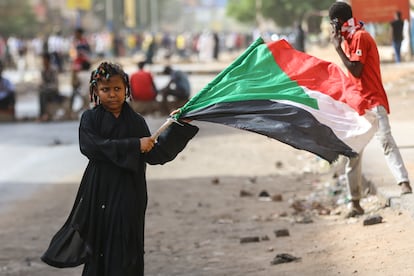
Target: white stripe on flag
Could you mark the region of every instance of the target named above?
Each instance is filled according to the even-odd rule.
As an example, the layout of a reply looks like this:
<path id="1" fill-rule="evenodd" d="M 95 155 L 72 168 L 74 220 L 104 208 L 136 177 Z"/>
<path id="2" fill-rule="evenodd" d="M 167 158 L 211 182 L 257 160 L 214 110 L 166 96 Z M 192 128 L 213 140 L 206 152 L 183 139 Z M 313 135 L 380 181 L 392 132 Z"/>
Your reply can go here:
<path id="1" fill-rule="evenodd" d="M 338 101 L 327 95 L 318 91 L 311 90 L 302 86 L 303 90 L 311 97 L 317 99 L 319 110 L 313 108 L 299 103 L 287 100 L 277 100 L 277 102 L 283 103 L 298 107 L 309 112 L 321 123 L 329 127 L 335 134 L 335 135 L 356 152 L 360 153 L 372 138 L 378 128 L 378 120 L 376 115 L 374 112 L 367 110 L 363 116 L 359 115 L 356 111 L 346 104 L 342 102 Z"/>

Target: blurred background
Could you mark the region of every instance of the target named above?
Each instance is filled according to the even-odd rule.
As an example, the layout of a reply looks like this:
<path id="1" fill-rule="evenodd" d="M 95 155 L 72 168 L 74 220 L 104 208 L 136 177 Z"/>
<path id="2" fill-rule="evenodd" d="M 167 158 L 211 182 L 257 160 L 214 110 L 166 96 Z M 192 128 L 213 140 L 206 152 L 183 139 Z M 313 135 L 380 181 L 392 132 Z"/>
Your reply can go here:
<path id="1" fill-rule="evenodd" d="M 287 38 L 293 45 L 297 36 L 297 27 L 301 26 L 305 34 L 306 44 L 324 46 L 328 43 L 330 27 L 327 17 L 327 10 L 333 0 L 294 0 L 290 1 L 276 0 L 243 0 L 239 1 L 225 0 L 2 0 L 0 4 L 0 58 L 5 59 L 13 66 L 13 58 L 25 49 L 37 53 L 46 50 L 48 40 L 57 40 L 62 50 L 63 56 L 68 51 L 73 31 L 76 27 L 82 27 L 97 56 L 131 56 L 147 49 L 153 39 L 164 56 L 180 53 L 181 57 L 188 56 L 197 52 L 197 41 L 203 34 L 216 33 L 220 42 L 220 50 L 227 51 L 243 48 L 259 35 L 272 39 Z M 408 6 L 408 0 L 404 0 L 407 5 L 394 1 L 385 8 L 387 17 L 368 24 L 368 28 L 375 36 L 378 43 L 386 45 L 391 43 L 389 21 L 393 20 L 393 12 L 401 5 Z M 410 11 L 403 12 L 408 23 Z M 407 35 L 411 28 L 407 23 Z M 405 52 L 411 47 L 407 43 Z M 379 14 L 379 6 L 375 12 Z M 382 3 L 375 3 L 376 7 Z"/>
<path id="2" fill-rule="evenodd" d="M 4 74 L 15 86 L 15 105 L 5 110 L 0 109 L 0 121 L 8 121 L 18 119 L 31 119 L 39 116 L 38 91 L 43 65 L 41 56 L 45 53 L 51 54 L 51 65 L 59 71 L 59 94 L 70 97 L 76 93 L 73 78 L 69 74 L 79 74 L 74 69 L 79 43 L 88 45 L 90 49 L 88 56 L 91 66 L 105 59 L 114 59 L 124 67 L 128 74 L 137 69 L 137 62 L 141 60 L 148 61 L 150 71 L 157 75 L 165 64 L 176 65 L 191 75 L 196 88 L 202 87 L 205 82 L 223 69 L 253 41 L 260 36 L 266 41 L 284 39 L 297 49 L 329 60 L 329 55 L 320 52 L 332 48 L 329 42 L 331 27 L 328 17 L 328 8 L 334 1 L 328 0 L 131 0 L 0 0 L 0 59 L 4 65 Z M 392 60 L 392 39 L 390 22 L 393 20 L 395 11 L 401 11 L 404 19 L 404 38 L 401 51 L 404 61 L 412 58 L 413 6 L 414 0 L 398 0 L 394 1 L 378 0 L 372 1 L 354 0 L 349 2 L 353 7 L 354 15 L 365 21 L 365 27 L 375 38 L 381 49 L 390 54 Z M 204 77 L 206 81 L 200 82 L 194 75 L 203 71 L 199 69 L 205 69 L 210 75 Z M 85 74 L 83 92 L 88 93 L 88 74 Z M 75 37 L 75 29 L 83 29 L 82 39 Z M 183 69 L 183 64 L 199 65 Z M 163 82 L 162 76 L 158 76 L 156 81 Z M 216 64 L 212 69 L 207 64 Z"/>

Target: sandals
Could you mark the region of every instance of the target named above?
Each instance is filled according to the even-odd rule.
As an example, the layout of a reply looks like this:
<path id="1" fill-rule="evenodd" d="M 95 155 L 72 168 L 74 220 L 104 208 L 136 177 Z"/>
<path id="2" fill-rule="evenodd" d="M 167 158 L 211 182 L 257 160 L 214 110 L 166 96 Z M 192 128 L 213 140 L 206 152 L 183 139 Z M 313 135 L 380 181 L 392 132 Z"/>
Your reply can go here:
<path id="1" fill-rule="evenodd" d="M 349 218 L 358 217 L 364 214 L 364 210 L 362 208 L 360 209 L 354 208 L 354 206 L 346 216 L 346 218 Z"/>
<path id="2" fill-rule="evenodd" d="M 412 193 L 412 189 L 409 183 L 410 182 L 405 181 L 403 182 L 402 182 L 398 184 L 401 188 L 401 195 L 407 194 L 411 194 Z"/>
<path id="3" fill-rule="evenodd" d="M 346 218 L 349 218 L 356 217 L 360 216 L 364 214 L 364 210 L 360 205 L 359 200 L 352 200 L 352 207 L 350 211 L 346 216 Z"/>

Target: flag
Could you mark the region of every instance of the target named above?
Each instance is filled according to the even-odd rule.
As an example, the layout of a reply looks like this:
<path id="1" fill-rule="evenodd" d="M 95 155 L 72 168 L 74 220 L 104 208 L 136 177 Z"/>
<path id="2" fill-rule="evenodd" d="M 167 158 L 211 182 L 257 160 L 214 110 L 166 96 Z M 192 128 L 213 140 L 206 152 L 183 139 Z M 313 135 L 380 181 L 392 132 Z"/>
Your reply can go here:
<path id="1" fill-rule="evenodd" d="M 189 119 L 223 124 L 261 134 L 278 140 L 299 149 L 311 152 L 332 163 L 341 155 L 351 157 L 359 153 L 372 137 L 376 130 L 376 116 L 368 110 L 370 106 L 339 66 L 293 49 L 286 40 L 266 43 L 260 38 L 254 42 L 231 64 L 220 73 L 181 108 L 179 113 L 175 114 L 175 119 Z"/>

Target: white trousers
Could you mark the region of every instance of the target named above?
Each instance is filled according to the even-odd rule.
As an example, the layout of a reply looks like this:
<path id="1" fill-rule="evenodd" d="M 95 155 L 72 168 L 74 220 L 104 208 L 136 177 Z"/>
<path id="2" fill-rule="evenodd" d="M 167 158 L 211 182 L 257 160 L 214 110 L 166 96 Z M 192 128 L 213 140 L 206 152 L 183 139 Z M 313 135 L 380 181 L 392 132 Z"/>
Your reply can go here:
<path id="1" fill-rule="evenodd" d="M 400 152 L 392 135 L 387 112 L 383 106 L 377 106 L 371 110 L 377 114 L 379 121 L 379 126 L 378 130 L 375 134 L 375 136 L 381 144 L 386 162 L 391 172 L 395 179 L 397 184 L 405 181 L 409 182 L 408 174 L 400 153 Z M 362 173 L 361 164 L 363 152 L 360 152 L 358 156 L 354 158 L 348 158 L 345 168 L 345 174 L 347 181 L 350 195 L 352 200 L 357 200 L 361 199 L 362 191 Z"/>

